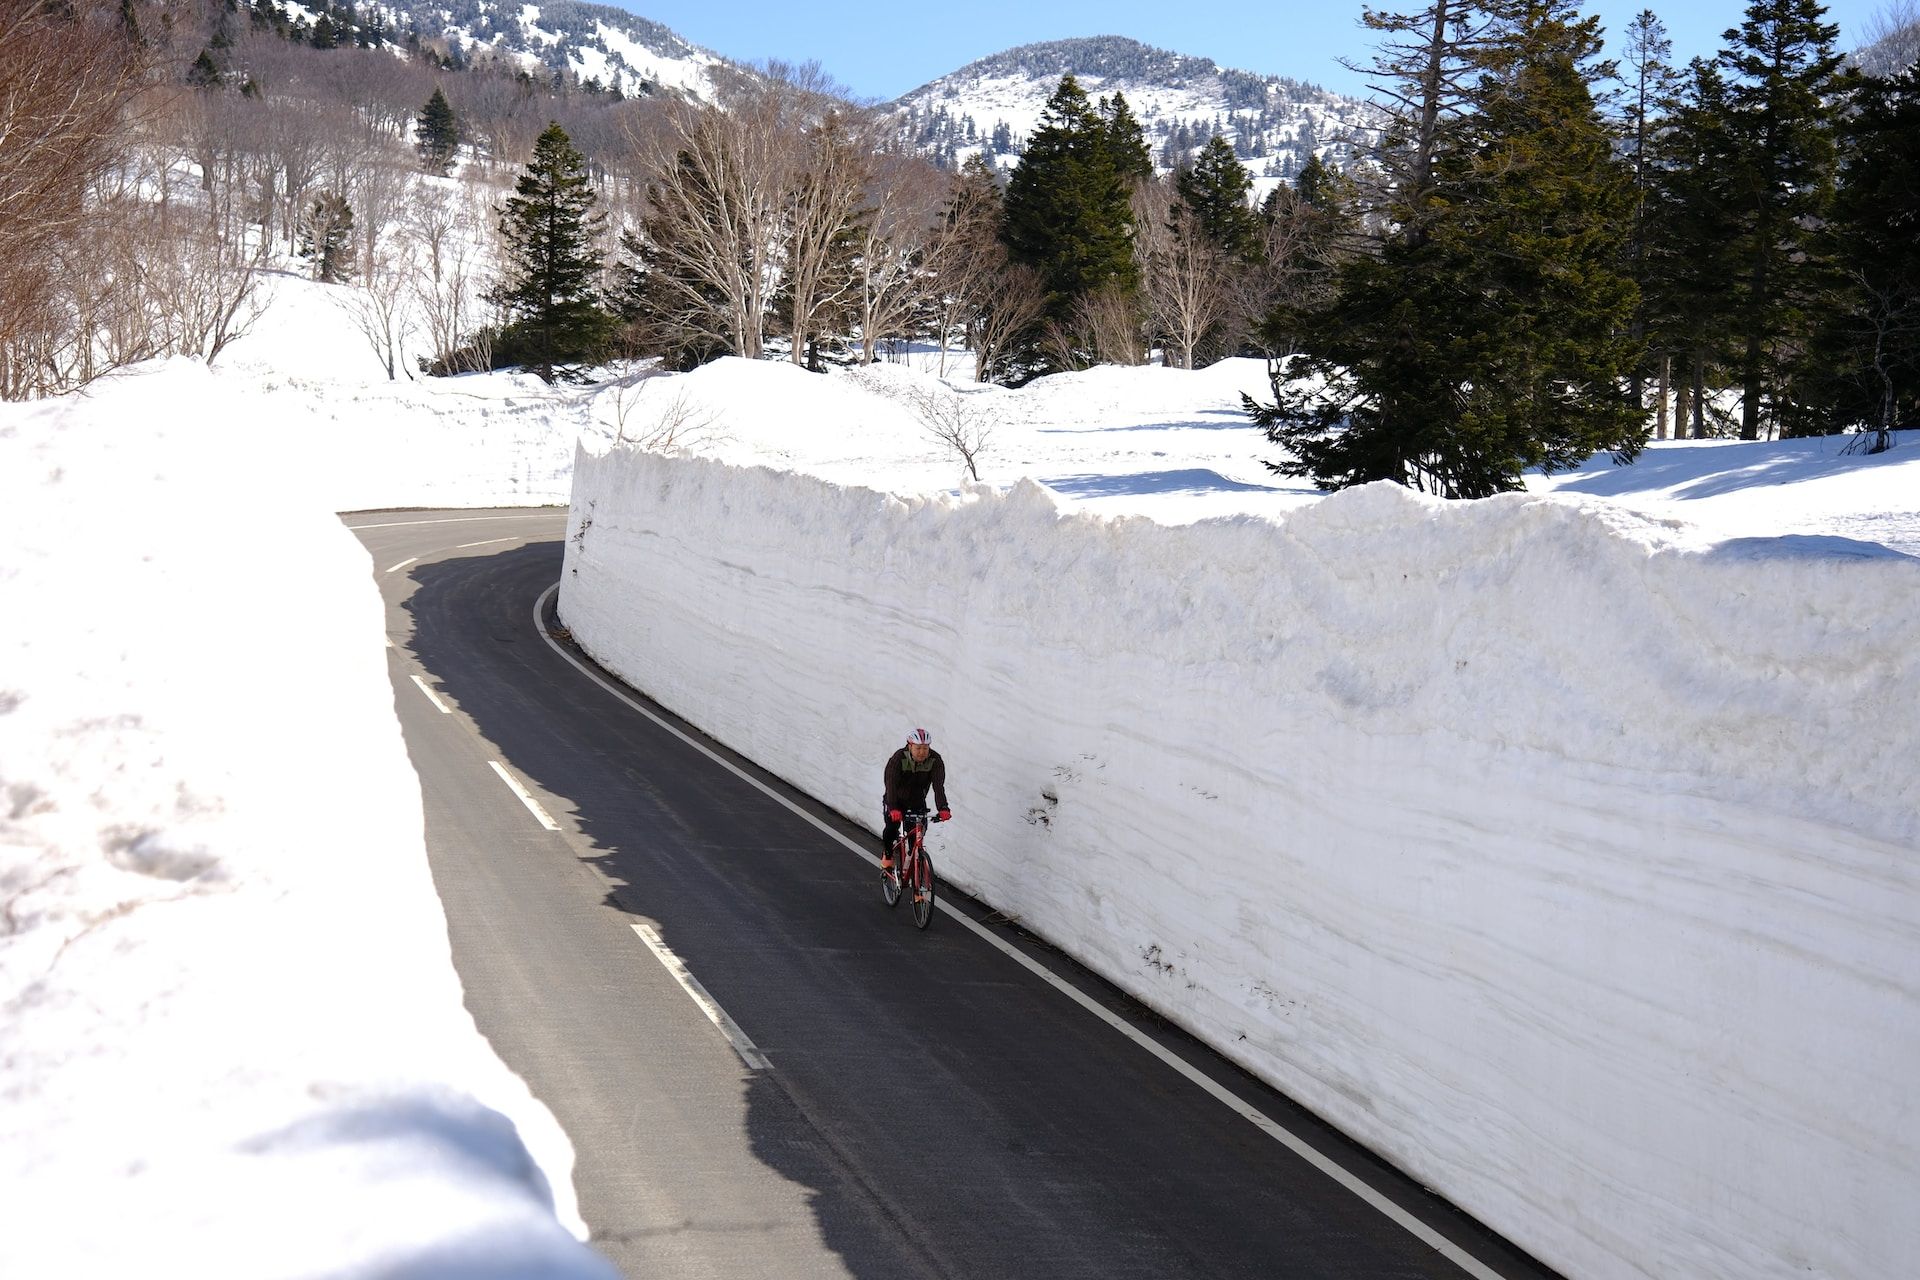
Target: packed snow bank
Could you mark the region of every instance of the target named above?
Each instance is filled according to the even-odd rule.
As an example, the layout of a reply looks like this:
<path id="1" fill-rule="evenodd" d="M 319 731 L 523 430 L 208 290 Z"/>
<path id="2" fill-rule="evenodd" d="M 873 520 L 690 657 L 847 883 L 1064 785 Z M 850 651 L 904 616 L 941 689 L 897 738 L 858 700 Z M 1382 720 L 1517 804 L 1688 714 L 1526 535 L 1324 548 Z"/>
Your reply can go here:
<path id="1" fill-rule="evenodd" d="M 0 413 L 0 912 L 0 1204 L 0 1275 L 85 1276 L 156 1273 L 246 1277 L 461 1274 L 605 1277 L 612 1271 L 569 1232 L 583 1232 L 570 1188 L 571 1148 L 550 1115 L 490 1052 L 465 1011 L 423 845 L 419 791 L 397 728 L 382 641 L 383 615 L 362 548 L 297 474 L 251 438 L 246 408 L 201 368 L 182 363 L 121 380 L 97 395 Z"/>
<path id="2" fill-rule="evenodd" d="M 845 813 L 875 825 L 882 762 L 910 724 L 928 724 L 949 762 L 956 823 L 942 830 L 942 869 L 1572 1276 L 1891 1277 L 1920 1257 L 1920 1142 L 1909 1077 L 1920 1052 L 1920 866 L 1916 866 L 1920 561 L 1830 536 L 1715 543 L 1586 501 L 1520 496 L 1448 506 L 1384 485 L 1338 494 L 1279 522 L 1245 517 L 1180 527 L 1064 515 L 1038 486 L 906 501 L 793 474 L 623 450 L 578 458 L 560 605 L 566 624 L 593 655 L 707 731 Z"/>

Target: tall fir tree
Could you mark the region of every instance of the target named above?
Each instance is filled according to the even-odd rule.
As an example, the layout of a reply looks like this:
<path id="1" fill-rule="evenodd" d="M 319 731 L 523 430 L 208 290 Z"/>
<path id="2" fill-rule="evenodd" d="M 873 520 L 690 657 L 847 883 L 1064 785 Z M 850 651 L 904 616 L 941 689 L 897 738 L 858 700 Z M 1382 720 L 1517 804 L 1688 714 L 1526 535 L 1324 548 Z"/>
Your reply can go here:
<path id="1" fill-rule="evenodd" d="M 1649 228 L 1647 214 L 1655 173 L 1651 152 L 1656 126 L 1655 114 L 1671 99 L 1676 76 L 1668 61 L 1672 46 L 1664 25 L 1651 9 L 1642 11 L 1629 22 L 1624 57 L 1631 68 L 1625 106 L 1625 144 L 1632 169 L 1635 197 L 1632 228 L 1626 249 L 1628 269 L 1644 296 L 1632 322 L 1635 339 L 1644 341 L 1647 331 L 1646 301 Z M 1644 403 L 1645 367 L 1634 368 L 1631 387 L 1635 403 Z M 1663 369 L 1670 358 L 1663 351 L 1660 355 Z"/>
<path id="2" fill-rule="evenodd" d="M 1132 247 L 1130 183 L 1117 164 L 1114 134 L 1070 73 L 1054 91 L 1008 183 L 1004 204 L 1003 236 L 1011 261 L 1037 269 L 1049 296 L 1048 315 L 1056 320 L 1065 319 L 1082 298 L 1109 286 L 1130 294 L 1139 283 Z"/>
<path id="3" fill-rule="evenodd" d="M 601 304 L 595 289 L 601 266 L 594 244 L 604 228 L 604 214 L 595 211 L 597 199 L 587 176 L 584 160 L 560 125 L 552 122 L 537 139 L 532 156 L 501 213 L 500 226 L 505 242 L 505 270 L 490 297 L 511 316 L 514 337 L 524 340 L 530 366 L 549 384 L 569 374 L 569 367 L 601 356 L 611 333 L 611 318 Z"/>
<path id="4" fill-rule="evenodd" d="M 1836 115 L 1844 86 L 1843 57 L 1834 47 L 1838 26 L 1822 21 L 1826 9 L 1815 0 L 1753 0 L 1740 27 L 1725 33 L 1727 45 L 1717 60 L 1727 77 L 1726 127 L 1731 146 L 1724 188 L 1734 220 L 1735 269 L 1729 301 L 1737 332 L 1736 371 L 1742 391 L 1740 438 L 1758 440 L 1762 421 L 1780 407 L 1796 353 L 1804 348 L 1820 307 L 1820 294 L 1832 287 L 1829 256 L 1819 230 L 1832 202 L 1836 161 Z"/>
<path id="5" fill-rule="evenodd" d="M 416 120 L 415 145 L 424 170 L 429 173 L 442 176 L 449 172 L 459 144 L 459 125 L 455 114 L 441 87 L 437 86 Z"/>
<path id="6" fill-rule="evenodd" d="M 1122 94 L 1117 91 L 1112 96 L 1099 99 L 1097 109 L 1105 136 L 1105 143 L 1115 170 L 1126 184 L 1147 180 L 1153 176 L 1151 153 L 1145 141 L 1144 132 Z"/>
<path id="7" fill-rule="evenodd" d="M 1200 228 L 1230 255 L 1244 261 L 1256 255 L 1259 242 L 1259 216 L 1247 201 L 1253 180 L 1224 138 L 1215 134 L 1201 150 L 1191 168 L 1177 172 L 1174 183 L 1183 203 L 1190 209 Z"/>
<path id="8" fill-rule="evenodd" d="M 1636 354 L 1627 330 L 1637 292 L 1620 270 L 1621 246 L 1631 209 L 1631 185 L 1590 88 L 1609 68 L 1593 65 L 1600 47 L 1597 20 L 1573 17 L 1573 0 L 1518 0 L 1505 15 L 1498 39 L 1483 45 L 1467 111 L 1434 138 L 1424 173 L 1409 167 L 1402 197 L 1419 205 L 1378 254 L 1354 258 L 1342 268 L 1330 300 L 1291 318 L 1306 347 L 1275 380 L 1275 404 L 1245 402 L 1256 423 L 1290 454 L 1270 467 L 1333 488 L 1383 478 L 1452 497 L 1479 497 L 1518 488 L 1526 468 L 1567 469 L 1601 448 L 1631 457 L 1644 431 L 1624 386 Z"/>
<path id="9" fill-rule="evenodd" d="M 1827 432 L 1859 427 L 1873 431 L 1872 453 L 1890 447 L 1894 427 L 1920 423 L 1920 64 L 1919 60 L 1893 77 L 1864 77 L 1856 84 L 1841 126 L 1841 168 L 1832 224 L 1838 292 L 1818 328 L 1794 398 L 1803 416 L 1794 425 L 1798 430 Z"/>

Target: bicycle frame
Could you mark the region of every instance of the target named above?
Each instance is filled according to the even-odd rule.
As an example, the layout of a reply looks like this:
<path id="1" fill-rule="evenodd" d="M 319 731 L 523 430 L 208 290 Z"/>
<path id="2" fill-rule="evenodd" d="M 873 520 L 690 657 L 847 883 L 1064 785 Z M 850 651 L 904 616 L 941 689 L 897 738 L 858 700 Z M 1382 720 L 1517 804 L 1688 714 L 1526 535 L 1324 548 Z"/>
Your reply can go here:
<path id="1" fill-rule="evenodd" d="M 934 819 L 925 810 L 911 810 L 903 812 L 893 846 L 896 864 L 892 872 L 883 872 L 883 897 L 889 906 L 896 905 L 904 890 L 911 890 L 913 917 L 917 928 L 925 929 L 931 918 L 935 894 L 931 857 L 925 850 L 926 829 Z"/>

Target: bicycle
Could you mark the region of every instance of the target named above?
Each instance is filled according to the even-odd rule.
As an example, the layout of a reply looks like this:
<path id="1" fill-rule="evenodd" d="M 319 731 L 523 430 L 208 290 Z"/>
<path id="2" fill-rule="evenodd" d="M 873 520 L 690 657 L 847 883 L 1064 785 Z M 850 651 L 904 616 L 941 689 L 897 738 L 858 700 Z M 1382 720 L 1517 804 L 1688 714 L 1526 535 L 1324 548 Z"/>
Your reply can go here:
<path id="1" fill-rule="evenodd" d="M 932 822 L 940 820 L 924 810 L 905 810 L 893 846 L 894 868 L 882 870 L 882 895 L 888 907 L 894 907 L 910 891 L 912 913 L 915 926 L 923 931 L 931 921 L 935 899 L 935 878 L 930 854 L 925 849 L 926 828 Z"/>

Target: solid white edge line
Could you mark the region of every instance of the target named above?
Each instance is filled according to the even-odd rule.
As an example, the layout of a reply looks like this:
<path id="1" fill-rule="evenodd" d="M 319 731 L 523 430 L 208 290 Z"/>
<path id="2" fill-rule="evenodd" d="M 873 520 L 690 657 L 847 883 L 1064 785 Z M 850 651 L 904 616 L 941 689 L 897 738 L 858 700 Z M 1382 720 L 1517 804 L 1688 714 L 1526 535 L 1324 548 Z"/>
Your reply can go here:
<path id="1" fill-rule="evenodd" d="M 465 549 L 488 545 L 492 545 L 503 542 L 520 540 L 519 535 L 461 544 L 454 549 Z"/>
<path id="2" fill-rule="evenodd" d="M 716 1027 L 720 1030 L 749 1069 L 766 1070 L 772 1067 L 767 1058 L 690 972 L 682 960 L 667 946 L 653 927 L 635 922 L 631 927 L 656 958 Z"/>
<path id="3" fill-rule="evenodd" d="M 343 522 L 349 529 L 374 529 L 448 523 L 540 518 L 549 518 L 566 513 L 560 508 L 553 508 L 544 511 L 501 515 L 481 515 L 412 521 L 399 521 L 364 524 L 350 524 Z"/>
<path id="4" fill-rule="evenodd" d="M 393 565 L 388 568 L 384 572 L 389 574 L 418 561 L 421 557 L 415 556 Z"/>
<path id="5" fill-rule="evenodd" d="M 935 900 L 938 911 L 958 922 L 1051 985 L 1205 1091 L 1423 1243 L 1478 1280 L 1506 1280 L 1503 1275 L 1484 1264 L 1261 1111 L 1253 1107 L 1105 1007 L 967 915 Z M 627 706 L 877 867 L 879 858 L 634 700 L 565 650 L 541 624 L 545 604 L 558 588 L 557 582 L 539 596 L 533 615 L 534 628 L 557 654 Z"/>
<path id="6" fill-rule="evenodd" d="M 410 674 L 410 678 L 439 711 L 446 714 L 452 714 L 452 708 L 443 701 L 426 683 L 419 674 Z"/>
<path id="7" fill-rule="evenodd" d="M 488 760 L 489 766 L 513 791 L 530 812 L 536 817 L 543 827 L 551 831 L 558 832 L 562 829 L 526 789 L 498 760 Z"/>

